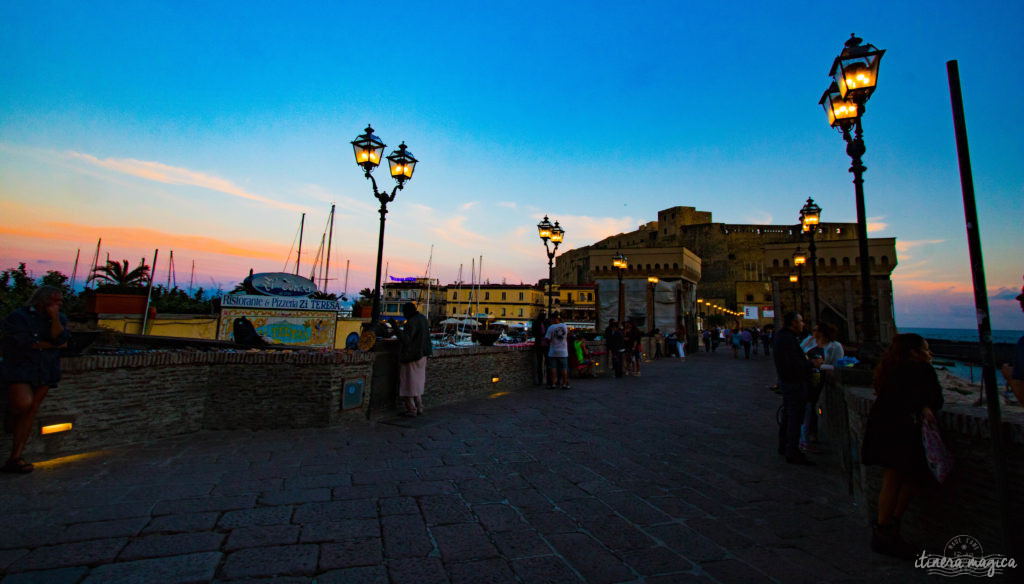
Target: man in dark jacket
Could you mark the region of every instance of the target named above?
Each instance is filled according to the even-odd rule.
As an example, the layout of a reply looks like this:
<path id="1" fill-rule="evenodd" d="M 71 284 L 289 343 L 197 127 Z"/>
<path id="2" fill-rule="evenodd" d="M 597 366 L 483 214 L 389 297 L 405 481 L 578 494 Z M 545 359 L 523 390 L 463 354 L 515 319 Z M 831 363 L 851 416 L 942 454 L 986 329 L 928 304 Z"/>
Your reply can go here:
<path id="1" fill-rule="evenodd" d="M 801 315 L 795 312 L 787 312 L 783 318 L 783 328 L 775 335 L 774 346 L 774 361 L 783 398 L 783 418 L 779 430 L 778 452 L 786 457 L 787 463 L 814 466 L 813 462 L 807 459 L 799 449 L 800 428 L 804 415 L 812 366 L 801 349 L 798 336 L 804 325 Z"/>
<path id="2" fill-rule="evenodd" d="M 619 378 L 623 376 L 623 372 L 626 341 L 624 336 L 618 325 L 617 321 L 613 319 L 609 321 L 609 325 L 605 332 L 605 340 L 607 349 L 613 368 L 615 377 Z"/>

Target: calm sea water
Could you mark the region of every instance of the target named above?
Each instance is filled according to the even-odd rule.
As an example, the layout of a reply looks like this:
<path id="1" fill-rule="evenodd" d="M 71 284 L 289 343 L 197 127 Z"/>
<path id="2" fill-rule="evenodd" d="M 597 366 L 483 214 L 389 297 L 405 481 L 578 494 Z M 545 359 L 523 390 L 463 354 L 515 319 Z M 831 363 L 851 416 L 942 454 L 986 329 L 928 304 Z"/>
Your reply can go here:
<path id="1" fill-rule="evenodd" d="M 979 341 L 978 329 L 956 329 L 934 328 L 908 328 L 899 328 L 900 332 L 909 333 L 915 333 L 927 338 L 954 341 L 977 342 Z M 992 341 L 995 343 L 1015 343 L 1024 335 L 1024 331 L 1002 330 L 992 330 Z"/>

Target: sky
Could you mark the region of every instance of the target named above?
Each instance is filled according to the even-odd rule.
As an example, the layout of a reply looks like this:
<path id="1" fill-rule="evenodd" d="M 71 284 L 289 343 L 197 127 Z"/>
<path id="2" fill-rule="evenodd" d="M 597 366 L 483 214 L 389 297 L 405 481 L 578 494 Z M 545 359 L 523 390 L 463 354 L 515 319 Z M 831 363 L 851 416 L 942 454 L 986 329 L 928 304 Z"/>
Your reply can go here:
<path id="1" fill-rule="evenodd" d="M 102 236 L 102 259 L 158 259 L 155 280 L 165 284 L 172 249 L 176 284 L 186 289 L 195 262 L 194 287 L 230 289 L 250 272 L 294 270 L 300 215 L 306 213 L 301 272 L 311 269 L 333 204 L 337 204 L 328 291 L 346 290 L 354 292 L 373 285 L 379 217 L 371 186 L 355 163 L 350 143 L 370 123 L 391 152 L 402 140 L 420 161 L 413 177 L 388 207 L 384 251 L 388 276 L 433 276 L 449 284 L 482 258 L 484 280 L 533 283 L 546 276 L 546 257 L 535 226 L 546 213 L 566 230 L 564 249 L 583 246 L 655 219 L 659 210 L 682 204 L 711 212 L 719 222 L 794 224 L 808 195 L 820 205 L 824 222 L 856 222 L 854 190 L 844 143 L 818 105 L 832 61 L 852 32 L 885 51 L 877 90 L 865 108 L 865 199 L 871 237 L 897 237 L 898 265 L 893 274 L 897 326 L 972 328 L 976 319 L 946 62 L 959 62 L 993 329 L 1024 330 L 1024 315 L 1015 301 L 1023 275 L 1024 115 L 1018 95 L 1024 75 L 1024 2 L 859 2 L 844 11 L 822 3 L 546 2 L 433 2 L 374 5 L 350 2 L 0 2 L 0 264 L 2 270 L 24 261 L 37 277 L 54 268 L 70 275 L 80 249 L 79 282 Z M 383 189 L 395 186 L 384 168 L 374 173 Z"/>

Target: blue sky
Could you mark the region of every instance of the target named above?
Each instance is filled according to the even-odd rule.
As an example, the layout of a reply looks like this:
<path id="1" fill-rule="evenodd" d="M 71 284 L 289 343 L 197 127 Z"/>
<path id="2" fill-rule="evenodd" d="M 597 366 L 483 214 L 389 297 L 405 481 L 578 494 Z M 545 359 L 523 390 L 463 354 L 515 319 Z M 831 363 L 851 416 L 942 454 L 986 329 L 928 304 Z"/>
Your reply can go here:
<path id="1" fill-rule="evenodd" d="M 422 275 L 433 245 L 433 274 L 447 283 L 482 254 L 485 279 L 532 282 L 546 275 L 546 262 L 534 226 L 545 212 L 566 227 L 566 246 L 583 245 L 654 219 L 659 209 L 685 204 L 713 212 L 715 221 L 792 223 L 808 195 L 821 204 L 825 221 L 855 221 L 853 186 L 843 142 L 817 104 L 832 60 L 852 32 L 885 50 L 878 87 L 865 113 L 865 191 L 872 236 L 897 237 L 900 264 L 894 274 L 898 325 L 972 327 L 975 321 L 946 68 L 947 59 L 959 60 L 995 328 L 1024 330 L 1024 318 L 1009 292 L 1019 290 L 1024 265 L 1020 213 L 1024 196 L 1024 147 L 1019 99 L 1024 4 L 984 2 L 865 2 L 843 8 L 816 3 L 704 5 L 683 3 L 409 2 L 390 6 L 353 3 L 3 3 L 0 10 L 0 267 L 25 259 L 38 274 L 54 268 L 70 272 L 76 249 L 90 259 L 98 236 L 113 258 L 175 254 L 179 285 L 195 259 L 199 285 L 230 288 L 248 272 L 283 269 L 303 211 L 308 212 L 303 264 L 310 264 L 332 201 L 339 205 L 330 275 L 340 289 L 345 259 L 351 261 L 349 291 L 371 286 L 376 248 L 377 204 L 353 161 L 349 142 L 370 122 L 391 149 L 403 140 L 421 161 L 414 178 L 389 208 L 385 255 L 391 275 Z"/>

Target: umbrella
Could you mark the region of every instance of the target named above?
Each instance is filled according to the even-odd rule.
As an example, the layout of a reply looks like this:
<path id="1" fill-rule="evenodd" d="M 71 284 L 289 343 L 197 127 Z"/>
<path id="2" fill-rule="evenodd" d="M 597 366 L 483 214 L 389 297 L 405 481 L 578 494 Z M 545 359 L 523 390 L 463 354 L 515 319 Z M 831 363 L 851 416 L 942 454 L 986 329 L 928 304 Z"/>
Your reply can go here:
<path id="1" fill-rule="evenodd" d="M 462 320 L 455 318 L 449 318 L 440 322 L 441 325 L 457 325 L 462 323 Z"/>

